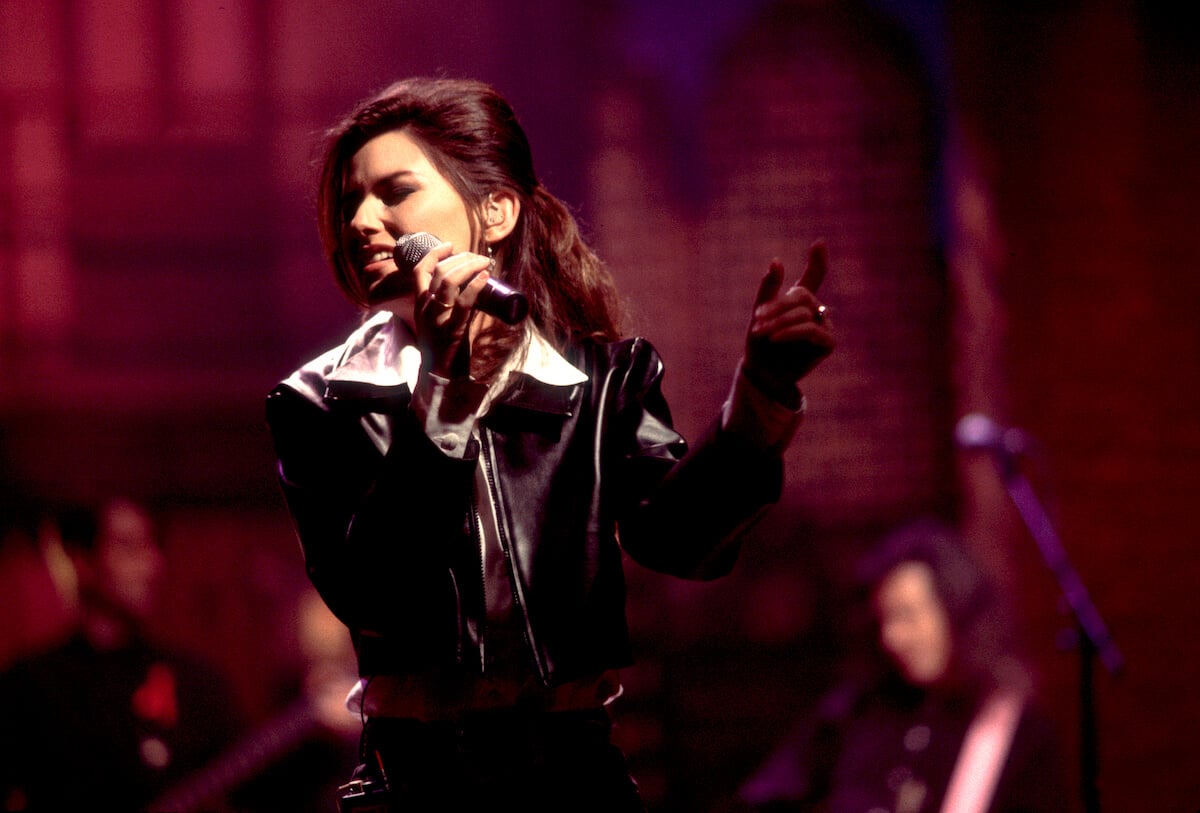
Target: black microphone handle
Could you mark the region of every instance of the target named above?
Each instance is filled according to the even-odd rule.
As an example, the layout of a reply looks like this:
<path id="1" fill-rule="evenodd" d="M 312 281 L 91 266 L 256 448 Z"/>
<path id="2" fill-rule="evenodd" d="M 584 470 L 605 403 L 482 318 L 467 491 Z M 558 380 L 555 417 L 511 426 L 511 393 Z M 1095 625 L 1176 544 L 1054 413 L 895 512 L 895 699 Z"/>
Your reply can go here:
<path id="1" fill-rule="evenodd" d="M 523 294 L 492 276 L 476 299 L 475 308 L 496 317 L 509 324 L 517 324 L 527 316 L 529 306 L 527 298 Z M 425 232 L 401 235 L 394 250 L 394 257 L 399 273 L 411 274 L 415 266 L 428 252 L 442 243 L 437 237 Z"/>

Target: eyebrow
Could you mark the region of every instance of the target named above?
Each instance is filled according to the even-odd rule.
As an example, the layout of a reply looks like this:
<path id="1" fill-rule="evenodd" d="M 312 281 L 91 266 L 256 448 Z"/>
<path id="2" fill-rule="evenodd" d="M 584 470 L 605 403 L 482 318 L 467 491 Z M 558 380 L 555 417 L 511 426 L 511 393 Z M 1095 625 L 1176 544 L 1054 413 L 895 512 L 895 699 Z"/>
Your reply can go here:
<path id="1" fill-rule="evenodd" d="M 411 170 L 406 169 L 402 169 L 379 178 L 364 188 L 376 188 L 382 185 L 390 184 L 407 177 L 417 176 L 418 174 Z M 359 187 L 353 183 L 353 179 L 351 173 L 346 173 L 344 187 L 347 190 L 345 196 L 356 194 Z"/>
<path id="2" fill-rule="evenodd" d="M 379 179 L 372 185 L 375 186 L 393 182 L 407 176 L 416 176 L 419 174 L 412 170 L 406 169 L 402 169 L 383 177 Z"/>

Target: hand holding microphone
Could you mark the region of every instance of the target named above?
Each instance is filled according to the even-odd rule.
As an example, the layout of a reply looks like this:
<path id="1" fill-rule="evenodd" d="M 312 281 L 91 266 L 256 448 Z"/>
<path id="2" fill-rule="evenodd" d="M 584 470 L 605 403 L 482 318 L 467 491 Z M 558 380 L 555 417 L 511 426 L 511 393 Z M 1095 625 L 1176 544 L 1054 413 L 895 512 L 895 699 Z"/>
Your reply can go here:
<path id="1" fill-rule="evenodd" d="M 528 300 L 524 295 L 493 277 L 489 278 L 483 290 L 478 294 L 475 304 L 475 308 L 498 318 L 509 324 L 518 324 L 528 313 Z M 426 231 L 402 235 L 397 242 L 394 253 L 394 259 L 399 273 L 411 275 L 416 264 L 430 251 L 443 242 Z"/>

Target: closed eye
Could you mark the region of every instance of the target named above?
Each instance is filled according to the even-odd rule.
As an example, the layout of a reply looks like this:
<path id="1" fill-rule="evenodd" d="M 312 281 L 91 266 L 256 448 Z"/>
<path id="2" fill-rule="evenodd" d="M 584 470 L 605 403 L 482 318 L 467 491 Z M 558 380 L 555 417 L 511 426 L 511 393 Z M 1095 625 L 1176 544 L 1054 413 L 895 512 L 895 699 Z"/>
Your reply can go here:
<path id="1" fill-rule="evenodd" d="M 371 185 L 371 189 L 386 206 L 394 206 L 401 202 L 421 187 L 411 170 L 402 170 L 379 178 Z"/>
<path id="2" fill-rule="evenodd" d="M 411 186 L 396 186 L 386 190 L 380 197 L 383 202 L 386 206 L 395 206 L 404 200 L 417 190 Z"/>

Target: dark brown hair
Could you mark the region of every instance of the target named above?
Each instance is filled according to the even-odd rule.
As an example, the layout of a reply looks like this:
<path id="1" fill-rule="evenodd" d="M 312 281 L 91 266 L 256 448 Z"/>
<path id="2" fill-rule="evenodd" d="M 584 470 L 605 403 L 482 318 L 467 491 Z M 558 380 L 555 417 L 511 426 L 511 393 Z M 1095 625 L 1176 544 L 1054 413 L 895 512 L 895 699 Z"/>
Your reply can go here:
<path id="1" fill-rule="evenodd" d="M 889 532 L 859 563 L 857 580 L 864 605 L 869 606 L 884 579 L 902 564 L 912 562 L 926 564 L 932 573 L 935 591 L 947 614 L 952 634 L 952 669 L 958 680 L 972 691 L 982 694 L 999 685 L 1021 686 L 1029 676 L 1028 666 L 1022 663 L 1017 651 L 1019 644 L 1012 623 L 1011 609 L 1003 599 L 993 578 L 968 548 L 966 543 L 952 526 L 932 517 L 922 517 Z"/>
<path id="2" fill-rule="evenodd" d="M 515 228 L 507 238 L 493 246 L 499 277 L 525 294 L 530 299 L 530 319 L 560 351 L 573 338 L 592 337 L 609 340 L 619 338 L 617 291 L 608 270 L 585 242 L 569 208 L 543 188 L 537 178 L 527 137 L 508 102 L 488 85 L 477 81 L 436 78 L 414 78 L 397 82 L 364 102 L 358 109 L 329 130 L 320 175 L 317 204 L 320 235 L 339 287 L 353 303 L 367 308 L 366 292 L 343 245 L 347 217 L 340 206 L 349 161 L 366 142 L 383 133 L 401 129 L 412 138 L 465 202 L 470 215 L 473 242 L 478 243 L 483 229 L 477 219 L 488 194 L 499 189 L 509 190 L 519 198 L 522 208 Z M 511 349 L 520 331 L 498 323 L 491 341 Z"/>

